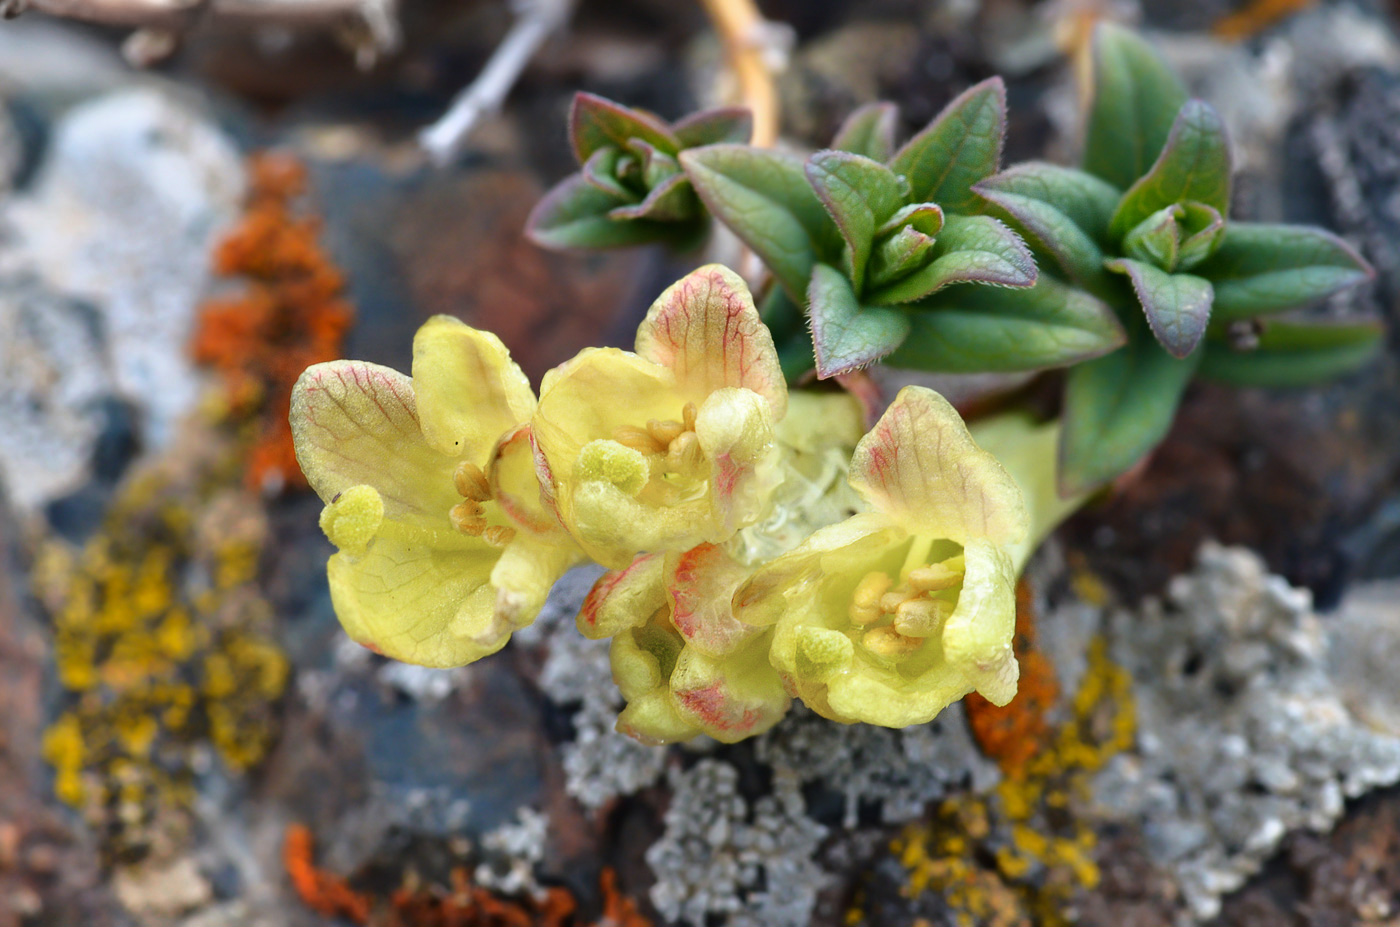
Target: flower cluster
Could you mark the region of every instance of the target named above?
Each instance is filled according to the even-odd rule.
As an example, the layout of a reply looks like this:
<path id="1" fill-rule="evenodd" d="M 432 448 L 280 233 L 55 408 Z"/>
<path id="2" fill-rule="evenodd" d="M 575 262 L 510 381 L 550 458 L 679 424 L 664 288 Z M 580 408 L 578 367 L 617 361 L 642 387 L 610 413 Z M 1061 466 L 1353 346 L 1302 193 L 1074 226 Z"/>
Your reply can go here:
<path id="1" fill-rule="evenodd" d="M 660 295 L 639 328 L 634 351 L 589 349 L 545 375 L 538 399 L 498 338 L 445 316 L 428 320 L 414 340 L 412 377 L 365 362 L 339 361 L 309 368 L 294 391 L 292 421 L 299 461 L 325 505 L 321 525 L 339 550 L 328 565 L 333 602 L 350 637 L 387 656 L 431 666 L 456 666 L 492 653 L 535 617 L 555 579 L 586 558 L 610 567 L 585 602 L 577 626 L 589 638 L 611 638 L 614 676 L 628 703 L 618 726 L 639 739 L 667 743 L 703 733 L 731 743 L 775 724 L 795 696 L 829 719 L 897 726 L 923 722 L 972 690 L 1001 705 L 1015 695 L 1014 580 L 1030 519 L 1016 484 L 998 462 L 974 443 L 956 410 L 930 389 L 907 387 L 864 437 L 860 406 L 844 393 L 788 392 L 773 341 L 741 279 L 712 264 L 688 275 Z"/>

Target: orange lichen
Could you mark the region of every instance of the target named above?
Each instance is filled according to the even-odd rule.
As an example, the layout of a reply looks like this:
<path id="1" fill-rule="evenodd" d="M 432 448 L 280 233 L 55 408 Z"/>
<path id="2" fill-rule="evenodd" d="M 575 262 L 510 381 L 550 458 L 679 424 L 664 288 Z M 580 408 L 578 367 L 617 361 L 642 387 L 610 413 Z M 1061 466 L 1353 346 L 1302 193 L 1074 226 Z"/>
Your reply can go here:
<path id="1" fill-rule="evenodd" d="M 953 910 L 955 922 L 966 927 L 1062 927 L 1070 922 L 1074 895 L 1097 886 L 1101 875 L 1093 856 L 1097 838 L 1090 814 L 1093 777 L 1112 756 L 1131 747 L 1135 734 L 1135 713 L 1129 674 L 1109 660 L 1103 639 L 1091 642 L 1087 670 L 1069 705 L 1069 718 L 1045 738 L 1040 749 L 1007 774 L 991 796 L 965 795 L 944 802 L 931 822 L 909 827 L 890 847 L 910 874 L 905 892 L 912 897 L 927 891 L 939 891 Z"/>
<path id="2" fill-rule="evenodd" d="M 995 761 L 1008 776 L 1019 775 L 1030 761 L 1049 744 L 1051 730 L 1047 716 L 1059 697 L 1059 688 L 1054 669 L 1047 657 L 1036 648 L 1033 595 L 1030 585 L 1023 579 L 1017 586 L 1016 631 L 1013 644 L 1020 666 L 1020 680 L 1016 697 L 1005 707 L 997 707 L 975 692 L 967 696 L 965 703 L 972 733 L 984 753 Z"/>
<path id="3" fill-rule="evenodd" d="M 390 927 L 570 927 L 577 924 L 575 899 L 565 888 L 547 887 L 540 895 L 521 898 L 503 897 L 472 883 L 465 868 L 453 868 L 448 886 L 426 885 L 409 872 L 403 885 L 386 898 L 377 899 L 372 895 L 355 891 L 344 878 L 317 868 L 314 862 L 314 841 L 308 828 L 298 823 L 287 828 L 283 849 L 284 865 L 297 895 L 308 907 L 326 916 L 340 916 L 363 926 L 372 922 Z M 615 871 L 605 867 L 600 880 L 604 903 L 603 915 L 592 927 L 652 927 L 651 922 L 640 914 L 634 902 L 617 891 Z"/>
<path id="4" fill-rule="evenodd" d="M 344 879 L 314 867 L 314 842 L 310 830 L 303 825 L 293 823 L 286 831 L 283 848 L 283 864 L 298 896 L 311 909 L 326 916 L 343 916 L 358 924 L 368 923 L 371 906 L 368 896 L 352 891 Z"/>
<path id="5" fill-rule="evenodd" d="M 1230 41 L 1241 41 L 1256 35 L 1285 17 L 1316 4 L 1316 0 L 1251 0 L 1242 9 L 1218 19 L 1211 29 L 1217 37 Z"/>
<path id="6" fill-rule="evenodd" d="M 264 490 L 305 483 L 295 460 L 288 417 L 291 390 L 301 372 L 310 365 L 340 357 L 342 341 L 353 320 L 353 309 L 341 296 L 345 279 L 318 244 L 319 220 L 300 213 L 297 206 L 306 189 L 305 169 L 288 155 L 262 153 L 249 159 L 250 188 L 244 217 L 216 247 L 213 269 L 221 276 L 243 278 L 247 283 L 241 292 L 205 302 L 191 347 L 194 360 L 221 373 L 230 414 L 254 431 L 245 477 L 249 487 Z"/>

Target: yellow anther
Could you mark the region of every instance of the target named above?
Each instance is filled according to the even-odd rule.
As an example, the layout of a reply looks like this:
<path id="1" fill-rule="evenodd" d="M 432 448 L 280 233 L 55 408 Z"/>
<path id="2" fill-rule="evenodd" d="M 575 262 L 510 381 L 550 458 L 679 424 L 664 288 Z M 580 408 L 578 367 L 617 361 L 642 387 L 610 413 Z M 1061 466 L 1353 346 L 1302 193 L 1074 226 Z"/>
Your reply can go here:
<path id="1" fill-rule="evenodd" d="M 490 500 L 493 495 L 488 479 L 480 467 L 467 461 L 459 463 L 454 473 L 454 484 L 458 493 L 467 499 L 477 502 Z"/>
<path id="2" fill-rule="evenodd" d="M 501 548 L 509 544 L 515 538 L 516 530 L 512 527 L 500 525 L 492 525 L 485 528 L 481 536 L 490 546 Z"/>
<path id="3" fill-rule="evenodd" d="M 670 470 L 684 473 L 699 465 L 703 457 L 698 438 L 693 431 L 686 431 L 676 438 L 670 445 L 667 456 L 667 465 Z"/>
<path id="4" fill-rule="evenodd" d="M 902 635 L 893 628 L 888 626 L 872 629 L 866 632 L 862 639 L 863 646 L 874 655 L 888 659 L 896 659 L 909 655 L 921 645 L 922 640 Z"/>
<path id="5" fill-rule="evenodd" d="M 698 410 L 695 402 L 687 402 L 683 409 L 683 424 L 684 430 L 692 432 L 695 431 L 698 414 Z"/>
<path id="6" fill-rule="evenodd" d="M 455 529 L 463 533 L 479 537 L 486 528 L 486 522 L 481 513 L 481 504 L 472 500 L 467 500 L 453 507 L 449 513 L 451 521 Z"/>
<path id="7" fill-rule="evenodd" d="M 949 569 L 944 563 L 928 565 L 912 571 L 908 577 L 908 582 L 913 588 L 922 592 L 943 591 L 958 586 L 963 580 L 963 571 Z"/>
<path id="8" fill-rule="evenodd" d="M 890 588 L 893 581 L 888 574 L 877 571 L 873 571 L 866 574 L 859 583 L 853 593 L 853 602 L 866 607 L 873 607 L 878 606 L 880 599 Z"/>
<path id="9" fill-rule="evenodd" d="M 879 604 L 882 611 L 889 614 L 894 613 L 906 602 L 917 597 L 921 594 L 911 589 L 906 585 L 902 584 L 881 596 Z"/>
<path id="10" fill-rule="evenodd" d="M 668 445 L 686 431 L 682 423 L 672 420 L 654 420 L 647 421 L 647 431 L 656 441 L 663 445 Z"/>
<path id="11" fill-rule="evenodd" d="M 666 445 L 654 438 L 650 432 L 644 429 L 633 426 L 620 426 L 613 432 L 613 440 L 627 447 L 647 455 L 662 453 L 666 449 Z"/>
<path id="12" fill-rule="evenodd" d="M 943 623 L 953 610 L 951 603 L 924 597 L 920 597 L 903 602 L 896 611 L 893 626 L 900 634 L 917 638 L 930 637 L 941 629 Z"/>

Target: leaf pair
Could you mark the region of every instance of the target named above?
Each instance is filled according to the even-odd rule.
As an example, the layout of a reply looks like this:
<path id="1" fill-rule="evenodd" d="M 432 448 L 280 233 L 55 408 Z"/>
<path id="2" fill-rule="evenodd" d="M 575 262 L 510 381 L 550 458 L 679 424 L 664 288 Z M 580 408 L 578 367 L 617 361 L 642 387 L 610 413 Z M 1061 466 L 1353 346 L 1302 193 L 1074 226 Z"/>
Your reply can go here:
<path id="1" fill-rule="evenodd" d="M 873 104 L 851 114 L 829 148 L 806 158 L 736 145 L 716 145 L 685 152 L 680 159 L 705 205 L 757 253 L 793 302 L 805 306 L 810 322 L 818 376 L 827 378 L 865 366 L 898 349 L 911 330 L 921 302 L 955 283 L 983 283 L 1006 287 L 1030 287 L 1036 278 L 1033 259 L 1019 237 L 998 220 L 985 215 L 972 185 L 998 170 L 1005 128 L 1005 88 L 998 78 L 970 88 L 896 152 L 894 144 L 895 110 L 890 104 Z"/>
<path id="2" fill-rule="evenodd" d="M 580 171 L 561 182 L 538 203 L 527 222 L 527 235 L 538 244 L 553 249 L 617 247 L 656 242 L 687 248 L 699 242 L 709 221 L 677 159 L 681 150 L 721 142 L 744 142 L 751 135 L 752 121 L 748 110 L 734 108 L 703 111 L 671 125 L 642 110 L 631 109 L 590 94 L 580 93 L 574 98 L 569 120 L 571 142 Z"/>
<path id="3" fill-rule="evenodd" d="M 1320 229 L 1227 221 L 1231 181 L 1229 148 L 1220 116 L 1206 103 L 1188 99 L 1179 79 L 1145 42 L 1121 28 L 1101 23 L 1093 42 L 1093 77 L 1082 171 L 1037 163 L 1017 165 L 973 187 L 1048 260 L 1043 267 L 1113 306 L 1125 324 L 1129 342 L 1121 350 L 1073 368 L 1068 378 L 1060 456 L 1062 489 L 1068 493 L 1089 490 L 1125 472 L 1164 438 L 1186 385 L 1195 372 L 1243 383 L 1290 384 L 1337 373 L 1364 359 L 1375 344 L 1377 329 L 1368 325 L 1321 329 L 1270 323 L 1250 353 L 1231 347 L 1225 333 L 1227 324 L 1307 305 L 1368 278 L 1372 272 L 1358 254 L 1337 237 Z"/>

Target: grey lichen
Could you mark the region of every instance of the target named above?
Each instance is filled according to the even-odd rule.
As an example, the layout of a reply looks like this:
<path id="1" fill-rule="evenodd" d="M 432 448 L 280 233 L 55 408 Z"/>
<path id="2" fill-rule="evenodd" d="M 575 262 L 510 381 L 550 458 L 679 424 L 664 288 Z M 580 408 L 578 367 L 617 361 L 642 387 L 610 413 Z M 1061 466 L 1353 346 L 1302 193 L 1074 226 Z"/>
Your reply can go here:
<path id="1" fill-rule="evenodd" d="M 859 724 L 837 725 L 799 706 L 777 726 L 757 741 L 757 756 L 780 774 L 789 775 L 804 783 L 816 783 L 841 794 L 845 798 L 844 827 L 856 827 L 862 807 L 878 807 L 881 821 L 886 824 L 904 823 L 919 818 L 927 804 L 967 787 L 979 792 L 993 787 L 1000 777 L 997 767 L 980 753 L 970 735 L 961 703 L 948 707 L 931 723 L 899 730 Z"/>
<path id="2" fill-rule="evenodd" d="M 738 769 L 722 760 L 704 759 L 687 771 L 671 773 L 672 801 L 664 817 L 665 833 L 645 856 L 657 878 L 650 900 L 667 919 L 702 927 L 718 916 L 726 927 L 803 927 L 810 922 L 818 893 L 830 877 L 813 859 L 827 830 L 807 816 L 799 779 L 790 771 L 775 771 L 771 793 L 750 803 L 740 792 Z"/>
<path id="3" fill-rule="evenodd" d="M 526 806 L 518 810 L 516 820 L 505 824 L 481 837 L 480 848 L 483 861 L 475 868 L 474 879 L 477 884 L 497 892 L 509 895 L 536 894 L 542 890 L 535 877 L 535 869 L 543 858 L 548 835 L 548 816 Z"/>
<path id="4" fill-rule="evenodd" d="M 1153 859 L 1173 872 L 1195 917 L 1210 918 L 1219 911 L 1221 895 L 1240 886 L 1275 851 L 1286 832 L 1297 828 L 1328 829 L 1342 813 L 1344 800 L 1400 780 L 1400 739 L 1368 728 L 1349 712 L 1328 670 L 1331 629 L 1313 613 L 1310 593 L 1267 573 L 1257 555 L 1208 543 L 1201 551 L 1196 570 L 1172 582 L 1165 603 L 1150 601 L 1137 613 L 1119 613 L 1110 620 L 1113 658 L 1132 672 L 1138 709 L 1139 750 L 1117 757 L 1098 780 L 1097 798 L 1113 817 L 1139 825 Z"/>

